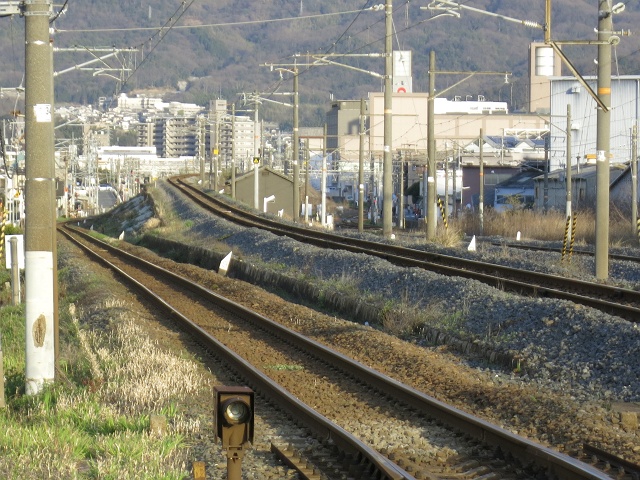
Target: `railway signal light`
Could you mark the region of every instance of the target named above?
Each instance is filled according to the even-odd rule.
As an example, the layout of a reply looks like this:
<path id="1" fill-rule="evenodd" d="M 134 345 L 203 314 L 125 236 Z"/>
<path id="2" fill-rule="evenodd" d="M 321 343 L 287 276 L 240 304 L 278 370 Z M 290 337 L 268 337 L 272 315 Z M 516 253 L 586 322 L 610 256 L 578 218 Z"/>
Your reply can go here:
<path id="1" fill-rule="evenodd" d="M 214 391 L 214 428 L 216 436 L 222 443 L 222 447 L 227 449 L 227 480 L 241 480 L 241 464 L 245 449 L 253 442 L 254 422 L 254 392 L 248 387 L 215 386 Z"/>
<path id="2" fill-rule="evenodd" d="M 222 441 L 222 448 L 244 449 L 253 441 L 254 419 L 254 393 L 249 387 L 239 387 L 217 386 L 214 389 L 215 402 L 214 421 L 214 427 L 216 431 L 216 437 Z"/>

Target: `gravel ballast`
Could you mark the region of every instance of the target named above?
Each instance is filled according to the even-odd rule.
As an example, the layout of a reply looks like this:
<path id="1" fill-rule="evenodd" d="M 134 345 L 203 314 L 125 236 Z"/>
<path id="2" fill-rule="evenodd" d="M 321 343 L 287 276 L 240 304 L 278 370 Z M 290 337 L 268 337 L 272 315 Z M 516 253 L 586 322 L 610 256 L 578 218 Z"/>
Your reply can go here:
<path id="1" fill-rule="evenodd" d="M 235 288 L 252 298 L 251 309 L 263 302 L 263 314 L 272 317 L 277 311 L 282 324 L 298 319 L 291 328 L 305 326 L 307 335 L 318 331 L 316 339 L 383 371 L 397 379 L 510 430 L 567 452 L 573 452 L 581 440 L 598 441 L 632 461 L 640 461 L 637 420 L 638 403 L 638 329 L 623 320 L 563 301 L 524 299 L 473 281 L 446 277 L 421 270 L 395 267 L 382 260 L 359 255 L 316 248 L 256 229 L 246 229 L 212 216 L 187 201 L 165 184 L 159 183 L 152 195 L 157 200 L 156 211 L 176 211 L 184 230 L 178 233 L 174 220 L 164 227 L 142 195 L 95 222 L 95 229 L 103 229 L 108 222 L 118 224 L 116 237 L 125 229 L 127 239 L 134 239 L 142 232 L 225 254 L 232 250 L 237 258 L 260 269 L 269 269 L 312 283 L 333 285 L 347 295 L 370 299 L 401 301 L 435 317 L 449 316 L 448 320 L 439 322 L 439 329 L 449 325 L 448 334 L 519 359 L 521 363 L 507 368 L 502 364 L 433 344 L 420 332 L 408 338 L 409 342 L 390 340 L 377 330 L 380 326 L 358 327 L 359 336 L 322 336 L 333 323 L 332 316 L 325 325 L 324 315 L 301 310 L 295 313 L 285 302 L 261 296 L 254 287 L 240 286 Z M 477 252 L 468 252 L 465 244 L 460 248 L 444 248 L 417 242 L 416 247 L 535 270 L 577 276 L 590 281 L 591 260 L 577 256 L 570 265 L 562 263 L 558 254 L 520 251 L 480 243 Z M 253 472 L 253 478 L 282 478 L 287 475 L 270 462 L 267 466 L 261 464 L 269 442 L 279 436 L 262 428 L 255 452 L 246 459 L 247 472 Z M 635 265 L 619 265 L 616 261 L 611 268 L 611 281 L 633 286 Z M 219 469 L 219 452 L 210 457 L 210 438 L 196 449 L 209 452 L 196 457 Z M 388 363 L 377 364 L 367 354 L 383 346 L 390 347 Z M 420 384 L 434 370 L 447 387 L 437 387 Z M 475 398 L 466 405 L 463 392 L 475 391 Z M 300 433 L 291 432 L 283 436 L 290 439 Z M 425 363 L 420 371 L 417 367 L 419 358 Z M 367 235 L 369 239 L 380 240 L 376 235 Z M 410 241 L 399 237 L 396 242 Z"/>
<path id="2" fill-rule="evenodd" d="M 247 261 L 259 262 L 296 272 L 304 277 L 349 284 L 364 295 L 402 301 L 418 309 L 432 310 L 455 317 L 455 329 L 467 339 L 485 344 L 488 349 L 509 353 L 520 360 L 518 379 L 538 382 L 555 391 L 573 391 L 576 396 L 613 402 L 640 402 L 640 350 L 640 329 L 638 325 L 593 309 L 562 300 L 527 298 L 507 293 L 473 280 L 447 277 L 419 269 L 396 267 L 383 260 L 363 255 L 313 247 L 254 228 L 246 229 L 211 215 L 188 202 L 164 183 L 158 185 L 172 201 L 181 218 L 195 235 L 194 242 L 201 246 L 203 238 L 214 239 L 227 245 Z M 563 265 L 559 254 L 510 250 L 506 255 L 505 248 L 481 244 L 477 252 L 469 252 L 463 247 L 457 250 L 428 246 L 444 254 L 468 256 L 481 260 L 556 274 L 569 267 L 573 276 L 582 271 L 581 278 L 591 280 L 590 258 L 576 258 L 570 266 Z M 612 280 L 638 288 L 638 266 L 627 262 L 612 262 Z M 496 369 L 496 375 L 505 375 L 502 369 Z M 369 239 L 380 240 L 377 236 L 369 235 Z"/>

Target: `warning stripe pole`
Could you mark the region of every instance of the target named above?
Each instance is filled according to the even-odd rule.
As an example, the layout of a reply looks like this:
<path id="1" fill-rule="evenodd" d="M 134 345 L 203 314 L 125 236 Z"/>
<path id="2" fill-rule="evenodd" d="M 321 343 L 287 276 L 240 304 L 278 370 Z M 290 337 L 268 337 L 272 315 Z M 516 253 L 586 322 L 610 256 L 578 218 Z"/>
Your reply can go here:
<path id="1" fill-rule="evenodd" d="M 443 202 L 439 196 L 437 200 L 438 205 L 440 209 L 443 222 L 445 229 L 448 229 L 448 225 L 445 208 Z"/>

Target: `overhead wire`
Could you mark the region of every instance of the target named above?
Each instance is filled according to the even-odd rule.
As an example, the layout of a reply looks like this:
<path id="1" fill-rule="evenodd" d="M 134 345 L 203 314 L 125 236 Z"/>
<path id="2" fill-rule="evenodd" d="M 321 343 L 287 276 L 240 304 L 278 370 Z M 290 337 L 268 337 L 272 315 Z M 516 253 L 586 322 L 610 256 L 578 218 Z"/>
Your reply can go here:
<path id="1" fill-rule="evenodd" d="M 360 16 L 363 11 L 367 8 L 367 6 L 371 0 L 366 0 L 363 6 L 359 10 L 355 11 L 356 15 L 338 38 L 337 40 L 331 43 L 331 45 L 325 48 L 326 52 L 324 53 L 326 54 L 330 53 L 332 49 L 334 49 L 339 42 L 344 38 Z M 270 95 L 276 92 L 284 80 L 282 77 L 281 81 L 277 83 Z M 305 73 L 312 68 L 308 65 L 304 70 L 296 74 L 299 76 Z"/>
<path id="2" fill-rule="evenodd" d="M 361 14 L 367 6 L 369 4 L 370 0 L 366 0 L 364 4 L 361 8 L 357 13 L 345 30 L 335 42 L 333 42 L 329 48 L 326 53 L 329 53 L 345 36 L 360 16 Z"/>
<path id="3" fill-rule="evenodd" d="M 172 29 L 192 29 L 216 27 L 241 26 L 284 22 L 288 21 L 303 20 L 325 17 L 338 16 L 348 14 L 357 13 L 361 10 L 353 10 L 348 11 L 308 15 L 297 17 L 285 17 L 273 19 L 266 19 L 246 21 L 230 22 L 224 22 L 208 24 L 188 25 L 176 25 Z M 59 29 L 55 31 L 58 33 L 94 33 L 117 32 L 135 31 L 158 30 L 158 27 L 127 27 L 125 28 L 108 28 L 76 29 Z"/>
<path id="4" fill-rule="evenodd" d="M 171 19 L 171 18 L 159 29 L 157 33 L 152 36 L 150 40 L 154 38 L 157 35 L 162 34 L 162 36 L 154 46 L 149 53 L 153 51 L 164 37 L 169 30 L 179 28 L 190 28 L 206 26 L 214 26 L 239 25 L 257 23 L 268 23 L 274 21 L 294 20 L 308 18 L 315 18 L 321 16 L 334 15 L 336 14 L 323 14 L 321 15 L 309 15 L 302 17 L 294 17 L 287 19 L 277 19 L 262 21 L 240 22 L 234 22 L 196 26 L 176 26 L 175 21 L 163 35 L 162 32 Z M 370 0 L 367 0 L 364 5 L 360 10 L 356 10 L 357 14 L 346 29 L 335 42 L 332 42 L 331 46 L 327 48 L 329 52 L 334 49 L 346 35 L 355 23 Z M 412 25 L 408 25 L 399 32 L 401 33 L 416 27 L 435 17 L 430 17 L 428 18 L 417 22 Z M 379 38 L 357 48 L 352 49 L 349 53 L 353 53 L 382 40 Z M 127 30 L 129 29 L 93 29 L 90 31 L 120 31 Z M 276 82 L 274 87 L 276 92 L 285 79 L 283 78 Z M 394 31 L 396 36 L 396 40 L 399 44 L 398 32 L 394 25 Z M 83 30 L 59 30 L 62 32 L 68 32 L 81 31 Z M 408 8 L 409 0 L 404 4 L 404 8 Z M 124 81 L 126 82 L 135 72 L 135 71 Z M 370 27 L 369 25 L 365 31 L 369 31 Z M 136 69 L 136 70 L 142 65 L 143 61 Z M 176 21 L 185 13 L 183 12 Z M 66 6 L 68 0 L 64 2 Z M 460 2 L 464 4 L 468 2 Z M 136 28 L 136 30 L 140 30 L 140 28 Z M 194 2 L 192 1 L 189 6 Z M 364 30 L 358 33 L 364 32 Z M 338 13 L 343 14 L 344 12 Z"/>
<path id="5" fill-rule="evenodd" d="M 310 19 L 355 13 L 357 14 L 345 31 L 334 44 L 334 45 L 342 39 L 360 15 L 370 0 L 366 1 L 363 8 L 356 10 L 341 12 L 328 13 L 273 19 L 233 22 L 225 22 L 209 24 L 193 25 L 176 25 L 176 23 L 193 3 L 193 0 L 189 4 L 177 18 L 172 22 L 174 17 L 178 12 L 178 10 L 187 2 L 183 1 L 181 5 L 167 21 L 160 27 L 140 27 L 118 28 L 66 29 L 56 29 L 56 33 L 84 33 L 113 32 L 136 31 L 152 30 L 156 32 L 146 40 L 133 48 L 140 48 L 149 43 L 157 36 L 161 34 L 161 37 L 129 76 L 125 80 L 120 87 L 121 89 L 136 71 L 144 64 L 149 56 L 155 49 L 164 37 L 170 30 L 212 27 L 235 26 L 259 24 L 289 21 Z M 276 89 L 282 81 L 276 83 Z"/>
<path id="6" fill-rule="evenodd" d="M 50 24 L 54 23 L 60 16 L 62 13 L 66 11 L 66 8 L 69 0 L 65 0 L 65 1 L 62 7 L 61 8 L 49 21 Z"/>
<path id="7" fill-rule="evenodd" d="M 120 91 L 128 82 L 131 77 L 139 70 L 142 65 L 144 65 L 153 52 L 164 39 L 169 32 L 174 28 L 176 22 L 178 22 L 186 12 L 193 4 L 196 0 L 191 0 L 185 8 L 186 0 L 183 0 L 172 16 L 168 18 L 161 28 L 159 29 L 157 33 L 153 35 L 144 43 L 134 48 L 141 48 L 148 42 L 149 42 L 159 35 L 159 37 L 156 42 L 151 48 L 147 54 L 122 83 L 119 87 Z M 181 10 L 183 11 L 174 20 L 174 16 Z M 166 32 L 162 32 L 166 27 Z"/>

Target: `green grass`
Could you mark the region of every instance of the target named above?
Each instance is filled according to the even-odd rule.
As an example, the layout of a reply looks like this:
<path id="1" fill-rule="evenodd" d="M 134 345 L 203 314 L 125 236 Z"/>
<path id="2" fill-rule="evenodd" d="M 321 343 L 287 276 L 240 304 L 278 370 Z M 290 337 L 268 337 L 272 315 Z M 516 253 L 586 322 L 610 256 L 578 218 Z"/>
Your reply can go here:
<path id="1" fill-rule="evenodd" d="M 265 365 L 265 369 L 273 370 L 278 371 L 297 371 L 305 369 L 303 368 L 305 367 L 298 365 L 280 364 L 276 364 L 274 365 Z"/>
<path id="2" fill-rule="evenodd" d="M 25 395 L 24 306 L 0 306 L 0 315 L 6 408 L 0 410 L 0 479 L 44 478 L 59 479 L 184 479 L 190 477 L 189 447 L 186 438 L 200 428 L 198 423 L 186 419 L 178 406 L 185 395 L 194 395 L 198 389 L 210 387 L 196 371 L 197 365 L 190 360 L 163 351 L 151 342 L 121 304 L 105 299 L 90 312 L 69 305 L 69 300 L 90 305 L 104 292 L 104 282 L 73 267 L 63 267 L 60 271 L 62 299 L 60 320 L 61 350 L 58 379 L 54 384 L 47 385 L 39 395 Z M 162 435 L 151 434 L 149 417 L 153 414 L 167 418 L 167 431 Z M 101 319 L 103 329 L 93 328 L 90 322 L 97 312 L 111 312 Z M 79 273 L 85 276 L 86 284 L 77 282 Z"/>

